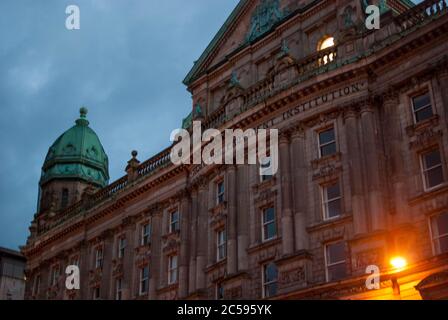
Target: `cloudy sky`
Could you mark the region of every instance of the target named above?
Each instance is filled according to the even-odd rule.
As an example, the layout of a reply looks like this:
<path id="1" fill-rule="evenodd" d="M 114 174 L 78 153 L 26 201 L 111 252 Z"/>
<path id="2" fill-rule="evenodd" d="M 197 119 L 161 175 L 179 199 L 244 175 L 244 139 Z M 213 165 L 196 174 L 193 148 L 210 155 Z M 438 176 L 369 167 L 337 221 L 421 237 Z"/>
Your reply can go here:
<path id="1" fill-rule="evenodd" d="M 60 134 L 73 125 L 81 105 L 88 106 L 91 126 L 98 134 L 109 157 L 111 181 L 121 178 L 132 149 L 139 150 L 139 160 L 146 159 L 168 146 L 171 130 L 180 127 L 182 119 L 191 111 L 191 98 L 181 81 L 234 7 L 238 0 L 163 0 L 0 0 L 0 209 L 0 246 L 16 248 L 25 243 L 29 224 L 36 210 L 38 183 L 41 167 L 49 147 Z M 69 32 L 65 27 L 65 8 L 71 4 L 79 5 L 81 13 L 81 30 Z"/>
<path id="2" fill-rule="evenodd" d="M 41 167 L 48 148 L 59 135 L 74 124 L 80 105 L 88 106 L 91 126 L 98 134 L 109 156 L 111 182 L 124 175 L 124 168 L 132 150 L 139 150 L 139 160 L 144 160 L 168 146 L 171 130 L 180 126 L 182 119 L 191 111 L 191 98 L 181 81 L 239 0 L 24 0 L 23 0 L 0 0 L 0 9 L 0 246 L 15 248 L 25 243 L 29 224 L 36 210 L 38 183 Z M 81 30 L 69 31 L 65 28 L 66 7 L 73 4 L 78 5 L 81 11 Z"/>

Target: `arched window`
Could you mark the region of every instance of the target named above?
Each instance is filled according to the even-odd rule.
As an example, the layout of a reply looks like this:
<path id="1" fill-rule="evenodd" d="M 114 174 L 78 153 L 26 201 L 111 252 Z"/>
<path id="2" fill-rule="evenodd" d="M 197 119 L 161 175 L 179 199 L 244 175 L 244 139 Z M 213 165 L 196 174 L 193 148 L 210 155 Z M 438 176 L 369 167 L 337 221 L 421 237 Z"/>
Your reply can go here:
<path id="1" fill-rule="evenodd" d="M 318 51 L 321 51 L 329 48 L 334 47 L 335 43 L 334 41 L 334 37 L 329 36 L 325 36 L 319 43 L 318 47 Z M 319 60 L 319 65 L 324 65 L 334 60 L 336 54 L 332 52 L 325 55 L 321 58 Z"/>
<path id="2" fill-rule="evenodd" d="M 61 199 L 61 209 L 62 209 L 66 208 L 68 204 L 69 190 L 65 188 L 62 190 Z"/>

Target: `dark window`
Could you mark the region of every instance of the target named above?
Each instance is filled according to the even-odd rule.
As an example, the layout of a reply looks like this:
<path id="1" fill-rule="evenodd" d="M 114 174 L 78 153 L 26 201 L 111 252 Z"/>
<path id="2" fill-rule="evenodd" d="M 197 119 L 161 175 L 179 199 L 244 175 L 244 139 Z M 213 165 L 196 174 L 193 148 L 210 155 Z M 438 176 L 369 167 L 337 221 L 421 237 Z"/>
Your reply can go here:
<path id="1" fill-rule="evenodd" d="M 176 211 L 175 211 L 170 214 L 170 233 L 176 232 L 176 231 L 180 230 L 179 219 L 179 213 Z"/>
<path id="2" fill-rule="evenodd" d="M 430 189 L 441 185 L 444 181 L 442 164 L 440 152 L 437 148 L 436 150 L 431 151 L 422 155 L 422 164 L 423 174 L 425 182 L 425 188 Z"/>
<path id="3" fill-rule="evenodd" d="M 61 201 L 61 209 L 63 209 L 67 207 L 68 203 L 69 194 L 69 190 L 65 188 L 62 190 Z"/>
<path id="4" fill-rule="evenodd" d="M 435 252 L 437 254 L 448 253 L 448 213 L 444 213 L 439 215 L 432 218 L 431 220 L 431 224 L 432 238 L 434 246 Z"/>
<path id="5" fill-rule="evenodd" d="M 263 212 L 263 240 L 265 241 L 270 240 L 276 238 L 277 234 L 276 220 L 275 209 L 271 207 L 266 209 Z"/>
<path id="6" fill-rule="evenodd" d="M 415 122 L 418 123 L 432 117 L 433 116 L 433 112 L 429 92 L 427 92 L 423 94 L 412 98 L 413 110 L 414 114 Z"/>
<path id="7" fill-rule="evenodd" d="M 323 131 L 319 133 L 319 143 L 320 157 L 323 157 L 335 154 L 337 151 L 336 145 L 335 132 L 334 128 L 330 128 L 330 129 Z"/>
<path id="8" fill-rule="evenodd" d="M 151 231 L 151 225 L 149 224 L 145 224 L 141 226 L 141 245 L 146 245 L 150 243 Z"/>
<path id="9" fill-rule="evenodd" d="M 217 185 L 217 203 L 220 204 L 224 202 L 224 198 L 225 190 L 224 182 L 219 182 Z"/>
<path id="10" fill-rule="evenodd" d="M 334 243 L 326 246 L 326 258 L 327 276 L 327 280 L 331 282 L 345 278 L 347 274 L 346 269 L 346 263 L 345 242 L 337 242 L 339 243 Z"/>
<path id="11" fill-rule="evenodd" d="M 142 295 L 146 294 L 148 292 L 149 276 L 149 268 L 150 267 L 146 266 L 140 269 L 140 279 L 139 294 Z"/>
<path id="12" fill-rule="evenodd" d="M 274 296 L 278 293 L 277 292 L 278 270 L 276 265 L 273 263 L 269 263 L 263 267 L 263 297 L 267 298 L 270 297 Z"/>
<path id="13" fill-rule="evenodd" d="M 217 290 L 216 295 L 217 300 L 224 300 L 224 288 L 222 284 L 218 284 L 217 286 Z"/>
<path id="14" fill-rule="evenodd" d="M 323 187 L 323 194 L 324 216 L 325 219 L 331 219 L 337 217 L 341 215 L 341 194 L 339 181 L 333 184 Z"/>

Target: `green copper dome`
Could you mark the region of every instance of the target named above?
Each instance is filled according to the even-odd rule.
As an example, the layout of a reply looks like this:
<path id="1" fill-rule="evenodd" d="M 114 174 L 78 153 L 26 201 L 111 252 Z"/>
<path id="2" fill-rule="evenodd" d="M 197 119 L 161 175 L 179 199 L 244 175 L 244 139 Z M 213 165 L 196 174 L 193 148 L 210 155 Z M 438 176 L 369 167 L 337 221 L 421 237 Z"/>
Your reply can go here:
<path id="1" fill-rule="evenodd" d="M 76 121 L 76 125 L 69 129 L 58 138 L 49 149 L 42 170 L 42 175 L 40 181 L 40 186 L 54 179 L 80 179 L 84 181 L 92 183 L 98 186 L 103 187 L 107 185 L 109 180 L 108 165 L 108 158 L 98 137 L 94 131 L 89 127 L 89 123 L 86 118 L 87 112 L 87 108 L 80 108 L 80 118 Z"/>

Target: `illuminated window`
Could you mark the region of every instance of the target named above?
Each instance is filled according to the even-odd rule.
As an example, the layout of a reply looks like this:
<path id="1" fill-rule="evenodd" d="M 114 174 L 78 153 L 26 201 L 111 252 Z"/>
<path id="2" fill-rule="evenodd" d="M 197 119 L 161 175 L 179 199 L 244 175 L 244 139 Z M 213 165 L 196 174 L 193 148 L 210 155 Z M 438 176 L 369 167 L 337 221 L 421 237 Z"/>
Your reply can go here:
<path id="1" fill-rule="evenodd" d="M 434 247 L 435 254 L 442 254 L 448 252 L 448 213 L 444 213 L 431 218 L 431 227 L 432 239 Z"/>
<path id="2" fill-rule="evenodd" d="M 318 51 L 324 50 L 329 48 L 334 47 L 335 43 L 334 42 L 334 38 L 332 37 L 326 37 L 320 42 L 318 47 Z M 319 59 L 319 65 L 324 65 L 334 60 L 335 56 L 335 53 L 332 52 Z"/>

